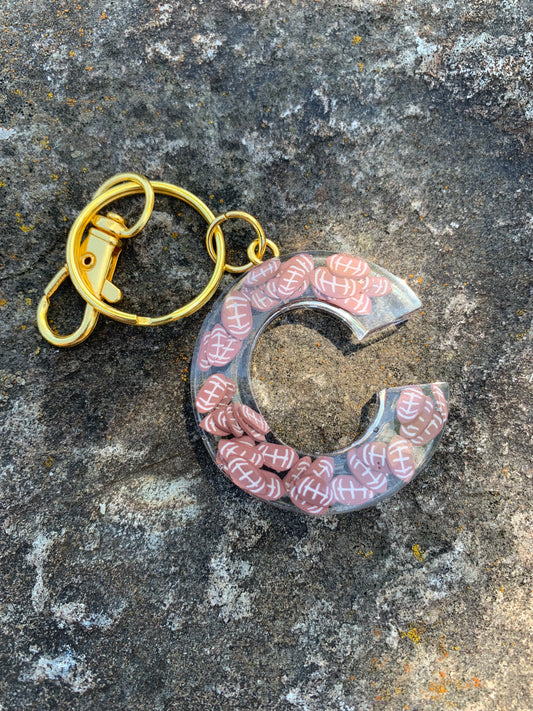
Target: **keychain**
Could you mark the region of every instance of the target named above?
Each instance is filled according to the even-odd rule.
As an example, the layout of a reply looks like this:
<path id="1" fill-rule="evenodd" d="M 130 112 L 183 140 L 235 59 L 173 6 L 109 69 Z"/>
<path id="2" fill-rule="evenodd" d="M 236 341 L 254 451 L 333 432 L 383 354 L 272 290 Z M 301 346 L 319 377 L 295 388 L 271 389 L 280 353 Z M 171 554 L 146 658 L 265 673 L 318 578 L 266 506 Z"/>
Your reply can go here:
<path id="1" fill-rule="evenodd" d="M 124 173 L 105 181 L 75 221 L 68 235 L 66 264 L 49 283 L 38 307 L 38 326 L 43 337 L 56 346 L 74 346 L 91 334 L 100 314 L 131 325 L 154 326 L 178 320 L 200 309 L 215 293 L 225 271 L 242 275 L 217 301 L 203 322 L 194 352 L 191 373 L 191 391 L 196 418 L 206 447 L 217 466 L 240 488 L 254 496 L 282 508 L 322 516 L 366 508 L 394 494 L 420 473 L 435 453 L 448 417 L 449 386 L 443 382 L 384 389 L 378 393 L 374 418 L 364 434 L 348 446 L 334 452 L 304 454 L 276 439 L 255 401 L 250 372 L 251 358 L 261 333 L 282 314 L 297 309 L 321 310 L 342 320 L 361 342 L 370 334 L 410 318 L 423 304 L 405 282 L 377 265 L 350 254 L 312 251 L 281 257 L 276 244 L 266 238 L 259 222 L 249 214 L 236 210 L 216 217 L 200 199 L 180 187 L 148 179 L 135 173 Z M 121 248 L 121 240 L 138 234 L 149 221 L 156 193 L 174 197 L 192 206 L 207 221 L 206 248 L 216 267 L 207 285 L 193 301 L 161 317 L 142 317 L 112 307 L 123 296 L 112 280 Z M 51 296 L 68 276 L 87 305 L 81 327 L 65 337 L 53 332 L 46 318 Z M 253 226 L 258 237 L 246 249 L 250 262 L 242 266 L 226 265 L 225 241 L 220 225 L 230 218 L 242 218 Z M 146 204 L 138 223 L 128 230 L 122 217 L 112 212 L 103 215 L 99 212 L 114 200 L 143 192 Z M 262 261 L 268 247 L 274 257 Z"/>

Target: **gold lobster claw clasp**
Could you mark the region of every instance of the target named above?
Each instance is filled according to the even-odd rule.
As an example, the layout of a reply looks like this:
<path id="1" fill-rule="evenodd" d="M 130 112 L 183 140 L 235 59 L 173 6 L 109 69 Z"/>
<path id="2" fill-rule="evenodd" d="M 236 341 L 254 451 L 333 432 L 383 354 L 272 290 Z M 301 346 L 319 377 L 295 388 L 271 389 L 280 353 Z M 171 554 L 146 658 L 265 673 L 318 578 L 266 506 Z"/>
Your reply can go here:
<path id="1" fill-rule="evenodd" d="M 53 345 L 65 347 L 77 345 L 91 334 L 106 303 L 113 304 L 122 299 L 122 292 L 111 282 L 122 247 L 121 240 L 137 234 L 146 224 L 152 212 L 154 203 L 154 191 L 149 179 L 135 173 L 124 173 L 113 177 L 101 185 L 91 201 L 80 214 L 70 231 L 67 244 L 67 262 L 57 273 L 47 286 L 37 309 L 37 322 L 41 335 Z M 73 284 L 86 302 L 83 319 L 79 327 L 69 335 L 60 335 L 52 330 L 48 321 L 48 312 L 51 297 L 67 277 L 71 278 Z M 128 229 L 123 218 L 114 212 L 103 215 L 98 213 L 107 203 L 115 201 L 117 190 L 119 195 L 124 185 L 145 193 L 146 202 L 142 215 L 134 227 Z M 90 225 L 87 236 L 83 239 L 86 228 Z M 95 306 L 94 300 L 100 307 Z"/>
<path id="2" fill-rule="evenodd" d="M 97 214 L 92 218 L 92 225 L 85 240 L 77 249 L 76 260 L 85 283 L 96 297 L 105 299 L 108 303 L 115 303 L 122 298 L 122 292 L 111 282 L 121 249 L 121 242 L 119 235 L 126 230 L 125 222 L 120 215 L 110 212 L 106 216 Z M 38 308 L 38 326 L 42 336 L 54 345 L 61 346 L 73 346 L 81 342 L 91 334 L 100 314 L 91 304 L 87 303 L 82 321 L 79 327 L 71 334 L 62 336 L 53 332 L 49 325 L 47 316 L 51 297 L 61 284 L 69 275 L 68 265 L 64 265 L 47 286 Z"/>

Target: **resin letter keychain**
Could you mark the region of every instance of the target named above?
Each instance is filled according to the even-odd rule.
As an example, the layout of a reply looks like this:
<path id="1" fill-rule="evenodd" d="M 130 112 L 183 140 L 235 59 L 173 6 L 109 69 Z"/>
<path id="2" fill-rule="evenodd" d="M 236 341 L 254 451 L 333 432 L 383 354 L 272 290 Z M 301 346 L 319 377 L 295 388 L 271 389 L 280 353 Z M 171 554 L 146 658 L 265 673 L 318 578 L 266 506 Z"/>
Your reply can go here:
<path id="1" fill-rule="evenodd" d="M 68 236 L 66 264 L 49 283 L 38 307 L 38 326 L 43 337 L 56 346 L 75 346 L 92 333 L 100 313 L 132 325 L 149 326 L 170 323 L 197 311 L 214 295 L 225 271 L 243 275 L 221 295 L 205 319 L 196 343 L 191 371 L 191 389 L 196 419 L 206 446 L 218 468 L 237 486 L 254 496 L 288 510 L 294 510 L 317 516 L 363 509 L 394 494 L 421 472 L 437 449 L 448 414 L 448 385 L 441 382 L 383 389 L 379 392 L 372 422 L 364 434 L 348 446 L 333 452 L 317 452 L 311 457 L 277 440 L 255 402 L 250 371 L 252 355 L 262 332 L 282 314 L 295 309 L 318 309 L 341 319 L 361 342 L 370 334 L 410 318 L 423 304 L 405 282 L 377 265 L 352 254 L 312 251 L 280 257 L 278 247 L 266 238 L 258 221 L 247 213 L 232 211 L 216 217 L 202 201 L 182 188 L 149 179 L 134 173 L 125 173 L 105 181 L 75 221 Z M 149 220 L 154 204 L 154 192 L 174 197 L 194 207 L 207 221 L 206 247 L 216 266 L 206 287 L 193 301 L 162 317 L 144 317 L 124 312 L 110 305 L 120 300 L 122 293 L 111 281 L 121 249 L 121 240 L 139 233 Z M 53 332 L 47 322 L 48 300 L 68 275 L 87 305 L 81 326 L 72 334 L 63 337 Z M 239 267 L 226 264 L 225 240 L 219 225 L 229 218 L 241 218 L 253 225 L 258 236 L 247 249 L 250 263 Z M 117 199 L 143 192 L 147 203 L 137 224 L 129 229 L 117 213 L 99 214 L 100 210 Z M 268 246 L 274 258 L 261 261 Z"/>

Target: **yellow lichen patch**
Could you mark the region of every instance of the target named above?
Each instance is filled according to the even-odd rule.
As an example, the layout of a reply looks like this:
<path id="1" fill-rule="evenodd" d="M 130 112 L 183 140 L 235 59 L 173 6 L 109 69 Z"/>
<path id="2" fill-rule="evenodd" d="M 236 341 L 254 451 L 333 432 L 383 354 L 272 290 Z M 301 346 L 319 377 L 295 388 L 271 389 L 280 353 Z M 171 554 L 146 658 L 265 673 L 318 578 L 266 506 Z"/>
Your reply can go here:
<path id="1" fill-rule="evenodd" d="M 181 353 L 175 360 L 175 364 L 180 364 L 180 361 L 182 361 L 180 371 L 180 376 L 183 382 L 187 382 L 189 375 L 189 367 L 187 363 L 188 358 L 185 354 Z"/>
<path id="2" fill-rule="evenodd" d="M 419 562 L 423 562 L 424 558 L 424 553 L 421 548 L 419 544 L 414 544 L 412 547 L 413 554 L 415 557 Z"/>
<path id="3" fill-rule="evenodd" d="M 17 220 L 17 224 L 19 228 L 20 229 L 24 232 L 26 233 L 34 229 L 35 225 L 25 225 L 21 215 L 19 212 L 15 213 Z"/>
<path id="4" fill-rule="evenodd" d="M 407 634 L 407 637 L 417 644 L 421 642 L 421 638 L 416 628 L 412 628 Z"/>
<path id="5" fill-rule="evenodd" d="M 7 303 L 6 299 L 0 299 L 0 307 L 2 307 L 6 305 Z"/>
<path id="6" fill-rule="evenodd" d="M 51 468 L 54 460 L 53 459 L 50 455 L 45 461 L 44 463 L 47 468 Z"/>
<path id="7" fill-rule="evenodd" d="M 362 37 L 360 36 L 354 35 L 352 39 L 352 45 L 355 45 L 361 43 L 362 39 Z"/>
<path id="8" fill-rule="evenodd" d="M 409 631 L 400 631 L 400 638 L 409 638 L 414 644 L 419 644 L 421 640 L 421 637 L 416 627 L 412 627 Z"/>
<path id="9" fill-rule="evenodd" d="M 429 682 L 428 686 L 428 690 L 432 693 L 431 698 L 434 699 L 438 698 L 438 696 L 448 692 L 447 688 L 441 683 Z"/>
<path id="10" fill-rule="evenodd" d="M 373 551 L 371 550 L 367 552 L 366 552 L 362 550 L 358 550 L 357 555 L 361 555 L 365 557 L 363 558 L 371 558 L 373 555 Z"/>
<path id="11" fill-rule="evenodd" d="M 359 71 L 362 72 L 364 68 L 364 64 L 360 62 L 358 62 Z"/>

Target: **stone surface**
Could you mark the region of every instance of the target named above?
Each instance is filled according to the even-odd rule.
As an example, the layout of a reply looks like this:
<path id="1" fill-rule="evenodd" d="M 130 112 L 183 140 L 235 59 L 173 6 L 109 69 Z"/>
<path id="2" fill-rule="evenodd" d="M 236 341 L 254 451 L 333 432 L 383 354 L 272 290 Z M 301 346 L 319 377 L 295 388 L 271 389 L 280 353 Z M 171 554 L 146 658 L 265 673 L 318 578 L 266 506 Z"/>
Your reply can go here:
<path id="1" fill-rule="evenodd" d="M 532 673 L 531 355 L 530 310 L 533 159 L 532 20 L 530 3 L 462 2 L 259 1 L 78 3 L 7 0 L 3 5 L 0 113 L 1 272 L 1 586 L 0 705 L 2 711 L 102 709 L 165 711 L 214 709 L 335 711 L 450 709 L 531 709 Z M 366 400 L 383 385 L 447 380 L 453 393 L 449 427 L 430 467 L 395 498 L 362 514 L 322 521 L 283 513 L 248 496 L 215 471 L 195 429 L 187 381 L 194 342 L 207 307 L 182 323 L 145 331 L 102 319 L 90 339 L 75 350 L 57 350 L 40 339 L 34 313 L 42 290 L 63 261 L 68 227 L 103 179 L 127 169 L 176 183 L 200 195 L 216 213 L 241 208 L 255 214 L 284 252 L 320 248 L 358 254 L 407 279 L 425 303 L 423 312 L 397 331 L 364 347 L 327 319 L 280 323 L 265 334 L 254 362 L 256 387 L 271 423 L 291 443 L 352 438 Z M 123 308 L 153 315 L 187 302 L 207 282 L 212 266 L 203 247 L 205 224 L 188 206 L 159 198 L 148 228 L 125 246 L 113 281 L 124 291 Z M 49 314 L 63 333 L 78 325 L 83 310 L 72 288 L 63 288 Z M 235 221 L 224 225 L 232 262 L 242 261 L 251 230 Z M 131 225 L 143 203 L 136 197 L 113 206 Z M 291 384 L 297 384 L 305 413 L 289 412 Z"/>

